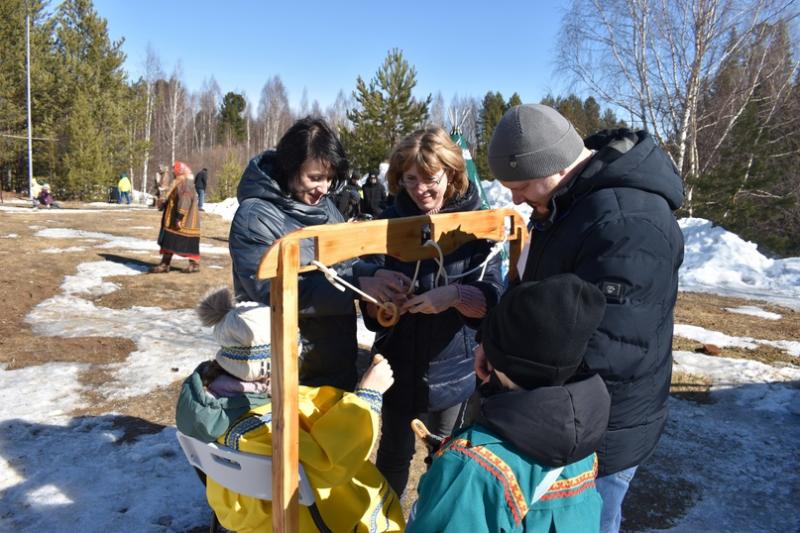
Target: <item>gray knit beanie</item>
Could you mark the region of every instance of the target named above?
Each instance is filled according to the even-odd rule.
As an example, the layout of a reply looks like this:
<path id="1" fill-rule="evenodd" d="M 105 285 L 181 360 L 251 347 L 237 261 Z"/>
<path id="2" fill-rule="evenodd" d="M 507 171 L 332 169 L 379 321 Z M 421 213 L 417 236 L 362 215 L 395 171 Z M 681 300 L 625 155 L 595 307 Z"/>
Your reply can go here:
<path id="1" fill-rule="evenodd" d="M 488 160 L 490 168 L 495 177 L 504 181 L 519 181 L 550 176 L 568 167 L 578 158 L 584 146 L 583 141 L 569 121 L 551 107 L 539 104 L 523 104 L 512 108 L 507 111 L 496 126 L 489 145 Z"/>

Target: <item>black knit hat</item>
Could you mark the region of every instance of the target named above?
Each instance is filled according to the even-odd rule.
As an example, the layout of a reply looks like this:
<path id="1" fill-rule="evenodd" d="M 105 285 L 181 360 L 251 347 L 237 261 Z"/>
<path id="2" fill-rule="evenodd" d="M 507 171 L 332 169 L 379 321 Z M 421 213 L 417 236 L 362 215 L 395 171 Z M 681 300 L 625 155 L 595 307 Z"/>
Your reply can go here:
<path id="1" fill-rule="evenodd" d="M 606 303 L 602 292 L 594 285 L 586 282 L 573 274 L 560 274 L 538 282 L 523 283 L 506 293 L 485 319 L 482 326 L 482 340 L 485 353 L 494 368 L 501 371 L 517 384 L 526 389 L 563 384 L 574 374 L 583 359 L 589 339 L 596 330 L 604 315 Z"/>

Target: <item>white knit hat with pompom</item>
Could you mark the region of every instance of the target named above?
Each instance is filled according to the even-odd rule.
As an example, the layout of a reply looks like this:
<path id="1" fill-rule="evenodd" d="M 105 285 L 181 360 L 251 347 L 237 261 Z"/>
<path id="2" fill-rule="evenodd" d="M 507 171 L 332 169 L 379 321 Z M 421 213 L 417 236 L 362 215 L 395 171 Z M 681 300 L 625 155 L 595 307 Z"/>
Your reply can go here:
<path id="1" fill-rule="evenodd" d="M 215 358 L 223 369 L 238 379 L 244 381 L 255 381 L 270 375 L 271 367 L 270 332 L 270 307 L 252 302 L 234 304 L 233 298 L 227 287 L 213 291 L 206 295 L 198 307 L 197 312 L 204 326 L 214 326 L 213 334 L 220 347 Z"/>

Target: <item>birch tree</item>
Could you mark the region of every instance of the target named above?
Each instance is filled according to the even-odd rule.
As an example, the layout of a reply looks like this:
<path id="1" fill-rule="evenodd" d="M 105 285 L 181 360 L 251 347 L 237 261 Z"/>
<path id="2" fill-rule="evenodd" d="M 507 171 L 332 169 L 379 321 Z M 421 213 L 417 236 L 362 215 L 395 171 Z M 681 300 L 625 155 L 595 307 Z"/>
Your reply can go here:
<path id="1" fill-rule="evenodd" d="M 701 92 L 704 84 L 713 79 L 728 58 L 739 53 L 750 55 L 752 43 L 761 38 L 768 25 L 792 16 L 791 2 L 783 0 L 573 0 L 562 22 L 559 58 L 559 65 L 606 103 L 622 109 L 629 115 L 632 125 L 648 129 L 661 144 L 668 146 L 677 166 L 683 174 L 686 186 L 686 208 L 692 214 L 694 189 L 710 158 L 714 157 L 753 96 L 754 88 L 769 75 L 765 70 L 765 61 L 756 57 L 750 76 L 736 93 L 737 100 L 727 113 L 700 114 Z M 703 132 L 713 127 L 718 133 L 717 143 L 701 153 L 698 149 L 698 140 Z"/>

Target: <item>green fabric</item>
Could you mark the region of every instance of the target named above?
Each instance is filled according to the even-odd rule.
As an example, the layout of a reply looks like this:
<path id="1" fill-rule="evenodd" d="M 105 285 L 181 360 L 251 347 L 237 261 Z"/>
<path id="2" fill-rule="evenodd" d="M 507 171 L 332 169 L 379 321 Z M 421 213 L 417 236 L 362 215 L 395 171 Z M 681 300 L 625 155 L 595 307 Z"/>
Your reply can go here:
<path id="1" fill-rule="evenodd" d="M 419 496 L 413 512 L 413 519 L 405 530 L 409 533 L 422 532 L 503 531 L 508 532 L 598 532 L 602 501 L 594 486 L 593 478 L 583 485 L 583 490 L 573 494 L 560 494 L 564 497 L 555 497 L 555 493 L 549 492 L 530 508 L 521 523 L 516 522 L 501 482 L 487 466 L 486 462 L 453 450 L 446 445 L 445 452 L 434 460 L 429 471 L 421 479 L 418 490 Z M 481 445 L 506 463 L 515 476 L 526 502 L 530 502 L 536 488 L 548 470 L 523 455 L 482 426 L 473 426 L 453 439 L 467 439 L 473 448 Z M 596 457 L 592 455 L 566 466 L 557 481 L 573 479 L 593 471 Z"/>
<path id="2" fill-rule="evenodd" d="M 206 391 L 202 383 L 201 375 L 204 367 L 208 363 L 204 362 L 185 380 L 181 388 L 176 408 L 176 424 L 179 431 L 204 442 L 213 442 L 227 430 L 231 423 L 248 412 L 251 408 L 268 403 L 269 399 L 265 394 L 245 394 L 228 398 L 217 398 Z"/>
<path id="3" fill-rule="evenodd" d="M 451 138 L 461 149 L 466 165 L 469 180 L 473 182 L 479 192 L 481 200 L 481 209 L 490 209 L 491 207 L 484 191 L 482 185 L 476 166 L 472 158 L 467 144 L 461 132 L 457 130 L 451 133 Z"/>

